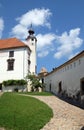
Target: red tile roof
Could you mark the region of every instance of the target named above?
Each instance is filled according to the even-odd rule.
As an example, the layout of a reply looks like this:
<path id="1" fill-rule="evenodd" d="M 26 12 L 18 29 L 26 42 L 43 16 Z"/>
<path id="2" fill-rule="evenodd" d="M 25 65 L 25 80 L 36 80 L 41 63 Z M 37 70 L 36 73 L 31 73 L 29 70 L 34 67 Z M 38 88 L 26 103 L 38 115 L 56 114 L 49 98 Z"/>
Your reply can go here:
<path id="1" fill-rule="evenodd" d="M 0 50 L 5 49 L 16 48 L 23 47 L 27 47 L 27 45 L 23 43 L 23 42 L 16 38 L 11 38 L 7 39 L 1 39 L 0 42 Z"/>

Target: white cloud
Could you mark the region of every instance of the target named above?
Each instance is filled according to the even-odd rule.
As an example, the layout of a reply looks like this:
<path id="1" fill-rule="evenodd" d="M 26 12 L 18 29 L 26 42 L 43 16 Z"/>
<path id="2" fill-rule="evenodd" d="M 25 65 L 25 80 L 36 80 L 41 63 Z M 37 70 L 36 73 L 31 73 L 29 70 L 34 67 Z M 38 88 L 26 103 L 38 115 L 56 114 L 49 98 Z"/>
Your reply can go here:
<path id="1" fill-rule="evenodd" d="M 38 52 L 38 56 L 41 57 L 43 57 L 47 55 L 52 51 L 54 52 L 55 51 L 54 57 L 58 59 L 59 59 L 65 56 L 65 57 L 70 58 L 75 55 L 74 52 L 74 50 L 78 49 L 79 48 L 80 48 L 83 43 L 83 41 L 79 36 L 80 32 L 80 28 L 75 28 L 77 29 L 71 29 L 68 34 L 68 32 L 61 33 L 63 34 L 59 36 L 60 35 L 51 34 L 53 33 L 45 34 L 46 35 L 39 34 L 37 35 L 38 43 L 37 48 Z"/>
<path id="2" fill-rule="evenodd" d="M 72 55 L 73 55 L 74 50 L 75 50 L 81 46 L 83 42 L 83 41 L 79 36 L 80 32 L 80 28 L 74 28 L 76 29 L 72 29 L 68 32 L 63 32 L 61 36 L 52 33 L 48 33 L 43 35 L 44 34 L 39 34 L 35 37 L 37 37 L 37 46 L 38 56 L 41 57 L 47 56 L 51 51 L 55 52 L 54 57 L 58 59 L 59 59 L 64 56 L 68 57 L 68 58 Z M 37 26 L 45 26 L 49 28 L 51 27 L 51 25 L 49 21 L 49 19 L 52 14 L 49 9 L 39 9 L 35 8 L 37 9 L 33 9 L 24 14 L 20 17 L 16 18 L 16 20 L 18 23 L 17 25 L 12 28 L 12 33 L 11 31 L 12 36 L 18 37 L 20 39 L 24 39 L 26 38 L 28 34 L 27 33 L 27 29 L 30 25 L 32 22 L 33 26 L 39 27 Z"/>
<path id="3" fill-rule="evenodd" d="M 12 29 L 12 34 L 13 36 L 18 38 L 21 39 L 25 39 L 27 36 L 27 30 L 28 32 L 27 28 L 19 24 L 17 25 L 13 28 Z"/>
<path id="4" fill-rule="evenodd" d="M 45 35 L 39 34 L 36 36 L 38 40 L 37 50 L 42 50 L 43 47 L 48 46 L 52 44 L 53 40 L 55 40 L 55 35 L 53 34 L 47 33 L 49 34 L 43 34 Z"/>
<path id="5" fill-rule="evenodd" d="M 17 37 L 20 38 L 21 38 L 22 35 L 24 39 L 24 37 L 25 37 L 27 32 L 26 28 L 28 28 L 32 22 L 33 26 L 45 26 L 49 28 L 51 27 L 50 22 L 49 24 L 49 19 L 52 14 L 49 9 L 43 9 L 45 8 L 41 9 L 36 9 L 38 8 L 34 9 L 33 9 L 24 14 L 20 17 L 16 18 L 16 21 L 19 23 L 14 27 L 12 29 L 11 35 L 12 33 L 12 35 Z"/>
<path id="6" fill-rule="evenodd" d="M 44 51 L 38 52 L 38 57 L 44 57 L 48 55 L 49 53 L 50 52 L 46 50 Z"/>
<path id="7" fill-rule="evenodd" d="M 0 18 L 0 39 L 2 37 L 2 33 L 4 28 L 4 22 L 3 18 Z"/>
<path id="8" fill-rule="evenodd" d="M 38 8 L 31 10 L 20 17 L 15 20 L 19 21 L 20 24 L 24 26 L 30 26 L 31 23 L 36 26 L 45 26 L 49 27 L 50 25 L 50 23 L 48 21 L 51 14 L 50 10 L 48 9 L 36 9 Z"/>
<path id="9" fill-rule="evenodd" d="M 49 54 L 49 52 L 53 50 L 53 42 L 55 39 L 55 35 L 53 34 L 49 34 L 41 35 L 43 34 L 39 34 L 36 36 L 38 40 L 37 45 L 38 56 L 41 57 L 43 57 Z"/>
<path id="10" fill-rule="evenodd" d="M 59 59 L 64 56 L 67 56 L 69 59 L 70 55 L 72 55 L 74 50 L 78 48 L 82 45 L 83 41 L 79 36 L 80 32 L 80 28 L 75 28 L 77 29 L 73 29 L 68 32 L 70 33 L 65 32 L 60 36 L 56 36 L 56 39 L 59 44 L 59 46 L 58 46 L 56 51 L 57 51 L 54 55 L 55 58 Z"/>

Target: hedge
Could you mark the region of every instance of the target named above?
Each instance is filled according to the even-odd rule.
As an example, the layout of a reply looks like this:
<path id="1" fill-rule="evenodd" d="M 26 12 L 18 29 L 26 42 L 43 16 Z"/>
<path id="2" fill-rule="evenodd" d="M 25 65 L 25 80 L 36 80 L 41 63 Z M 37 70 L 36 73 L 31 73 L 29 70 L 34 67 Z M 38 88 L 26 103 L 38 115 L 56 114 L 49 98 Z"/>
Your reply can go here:
<path id="1" fill-rule="evenodd" d="M 19 80 L 14 80 L 13 79 L 4 81 L 3 82 L 2 84 L 5 86 L 10 86 L 17 85 L 21 86 L 22 85 L 26 85 L 27 83 L 27 81 L 23 79 Z"/>

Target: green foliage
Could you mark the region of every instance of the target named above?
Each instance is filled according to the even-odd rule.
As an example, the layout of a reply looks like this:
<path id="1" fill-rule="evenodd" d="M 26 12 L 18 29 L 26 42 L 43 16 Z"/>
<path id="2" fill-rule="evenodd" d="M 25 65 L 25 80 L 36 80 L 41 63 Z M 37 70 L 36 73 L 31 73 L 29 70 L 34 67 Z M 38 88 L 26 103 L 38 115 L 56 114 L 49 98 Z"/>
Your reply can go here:
<path id="1" fill-rule="evenodd" d="M 7 129 L 8 130 L 40 130 L 50 119 L 53 115 L 53 113 L 51 109 L 51 108 L 47 107 L 49 106 L 40 101 L 34 98 L 28 96 L 24 96 L 18 95 L 15 93 L 4 93 L 0 98 L 0 127 L 3 127 Z"/>
<path id="2" fill-rule="evenodd" d="M 23 79 L 19 80 L 11 80 L 13 79 L 9 80 L 3 81 L 3 85 L 6 86 L 19 85 L 19 86 L 22 85 L 26 85 L 27 83 L 27 81 Z"/>
<path id="3" fill-rule="evenodd" d="M 40 88 L 44 87 L 42 83 L 41 83 L 39 78 L 34 75 L 28 75 L 26 78 L 30 79 L 32 87 L 37 89 L 38 91 L 38 87 L 42 87 Z"/>

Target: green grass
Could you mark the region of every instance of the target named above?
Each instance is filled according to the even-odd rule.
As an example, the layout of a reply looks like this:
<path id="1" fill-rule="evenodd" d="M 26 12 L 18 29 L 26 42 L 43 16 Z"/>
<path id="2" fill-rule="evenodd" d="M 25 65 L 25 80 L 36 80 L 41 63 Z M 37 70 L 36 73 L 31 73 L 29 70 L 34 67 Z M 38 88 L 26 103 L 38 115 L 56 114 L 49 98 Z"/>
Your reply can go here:
<path id="1" fill-rule="evenodd" d="M 0 98 L 0 127 L 3 127 L 7 129 L 5 130 L 40 130 L 50 119 L 53 115 L 53 112 L 52 111 L 47 105 L 40 101 L 34 98 L 28 96 L 28 97 L 15 94 L 16 93 L 4 93 Z"/>
<path id="2" fill-rule="evenodd" d="M 52 96 L 52 93 L 48 92 L 24 92 L 26 93 L 23 92 L 22 94 L 34 95 L 41 96 Z"/>

